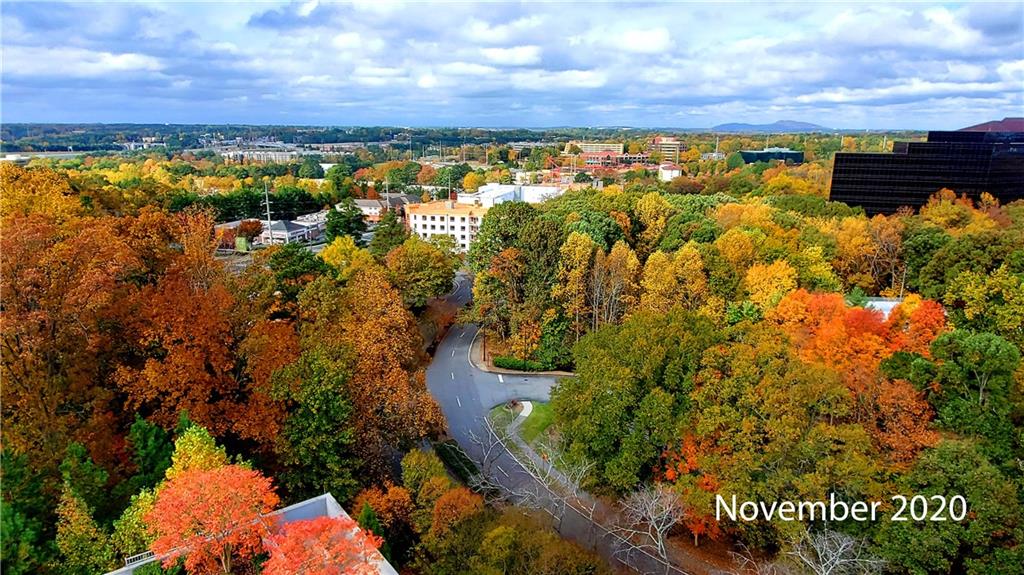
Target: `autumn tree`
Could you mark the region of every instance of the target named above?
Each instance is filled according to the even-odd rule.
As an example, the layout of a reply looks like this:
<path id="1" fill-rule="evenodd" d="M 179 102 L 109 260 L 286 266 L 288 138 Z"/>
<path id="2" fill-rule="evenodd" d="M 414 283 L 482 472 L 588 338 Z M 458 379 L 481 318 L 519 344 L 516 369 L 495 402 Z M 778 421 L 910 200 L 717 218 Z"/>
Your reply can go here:
<path id="1" fill-rule="evenodd" d="M 255 471 L 236 465 L 227 465 L 211 470 L 188 470 L 168 480 L 160 490 L 153 508 L 145 517 L 146 523 L 152 526 L 156 536 L 151 547 L 154 553 L 164 556 L 163 566 L 170 566 L 184 555 L 186 568 L 193 573 L 232 573 L 235 567 L 254 557 L 262 548 L 262 540 L 270 535 L 268 521 L 264 516 L 278 505 L 279 500 L 272 490 L 270 480 Z"/>
<path id="2" fill-rule="evenodd" d="M 23 168 L 8 161 L 0 165 L 0 186 L 4 191 L 0 204 L 0 219 L 5 220 L 5 227 L 9 224 L 11 218 L 27 216 L 33 214 L 44 214 L 59 222 L 67 221 L 83 213 L 83 206 L 74 193 L 67 179 L 57 172 L 46 168 Z"/>
<path id="3" fill-rule="evenodd" d="M 348 397 L 347 388 L 351 369 L 346 359 L 334 360 L 320 349 L 305 351 L 297 361 L 275 373 L 275 395 L 288 403 L 288 414 L 284 421 L 275 449 L 284 468 L 279 477 L 291 495 L 296 497 L 313 496 L 329 492 L 342 501 L 348 500 L 358 490 L 357 472 L 361 462 L 355 453 L 355 430 L 352 405 Z"/>
<path id="4" fill-rule="evenodd" d="M 321 348 L 332 357 L 341 357 L 346 354 L 353 359 L 351 376 L 347 384 L 347 391 L 355 413 L 356 442 L 361 456 L 371 472 L 384 474 L 385 456 L 389 449 L 407 447 L 412 442 L 436 433 L 442 425 L 443 417 L 438 406 L 427 390 L 423 373 L 419 365 L 422 342 L 414 317 L 405 307 L 399 293 L 388 281 L 383 270 L 375 268 L 356 273 L 342 289 L 333 279 L 322 277 L 308 287 L 300 301 L 300 309 L 306 320 L 303 330 L 303 349 Z"/>
<path id="5" fill-rule="evenodd" d="M 320 252 L 319 257 L 333 268 L 338 278 L 342 280 L 347 280 L 360 270 L 372 268 L 376 263 L 370 253 L 366 250 L 357 246 L 354 240 L 349 236 L 342 236 L 335 239 Z"/>
<path id="6" fill-rule="evenodd" d="M 347 517 L 321 517 L 313 519 L 295 521 L 284 526 L 279 533 L 271 537 L 267 545 L 271 555 L 263 567 L 263 573 L 270 575 L 290 575 L 294 574 L 311 575 L 370 575 L 380 572 L 377 564 L 380 560 L 377 550 L 381 543 L 381 539 L 358 528 L 354 521 Z"/>
<path id="7" fill-rule="evenodd" d="M 429 298 L 443 295 L 451 290 L 455 269 L 455 260 L 433 245 L 417 237 L 411 237 L 402 244 L 389 252 L 385 259 L 385 265 L 390 272 L 393 283 L 402 293 L 403 300 L 410 308 L 423 308 Z"/>
<path id="8" fill-rule="evenodd" d="M 592 316 L 591 329 L 597 329 L 603 325 L 617 322 L 637 305 L 639 300 L 639 288 L 638 284 L 640 265 L 637 257 L 625 242 L 619 240 L 607 254 L 601 249 L 596 249 L 589 281 L 588 298 L 588 306 L 591 310 Z"/>
<path id="9" fill-rule="evenodd" d="M 48 217 L 38 214 L 5 223 L 0 249 L 4 255 L 0 264 L 0 286 L 4 294 L 0 321 L 2 340 L 0 368 L 4 447 L 27 455 L 37 467 L 53 474 L 65 448 L 80 430 L 88 429 L 97 442 L 110 444 L 109 456 L 116 456 L 114 433 L 106 417 L 113 399 L 109 386 L 96 384 L 109 378 L 115 361 L 115 347 L 125 336 L 118 330 L 124 316 L 130 312 L 136 287 L 130 280 L 143 276 L 147 268 L 109 220 L 76 220 L 61 227 Z"/>
<path id="10" fill-rule="evenodd" d="M 62 557 L 60 572 L 78 575 L 91 575 L 113 569 L 116 563 L 113 550 L 106 535 L 94 521 L 88 507 L 83 500 L 74 493 L 69 486 L 65 485 L 57 510 L 57 526 L 56 545 Z"/>
<path id="11" fill-rule="evenodd" d="M 481 511 L 484 505 L 483 498 L 464 487 L 457 487 L 448 491 L 437 500 L 433 511 L 433 520 L 429 531 L 436 536 L 442 536 L 457 523 Z"/>
<path id="12" fill-rule="evenodd" d="M 558 281 L 552 288 L 552 297 L 561 302 L 566 313 L 571 319 L 576 342 L 586 330 L 587 319 L 591 312 L 587 299 L 587 284 L 591 271 L 593 256 L 596 247 L 591 237 L 579 232 L 572 232 L 561 248 L 561 260 L 558 273 Z"/>
<path id="13" fill-rule="evenodd" d="M 784 295 L 797 287 L 797 275 L 794 269 L 784 260 L 777 260 L 769 265 L 755 264 L 748 270 L 744 280 L 744 285 L 750 300 L 764 310 L 774 306 Z"/>

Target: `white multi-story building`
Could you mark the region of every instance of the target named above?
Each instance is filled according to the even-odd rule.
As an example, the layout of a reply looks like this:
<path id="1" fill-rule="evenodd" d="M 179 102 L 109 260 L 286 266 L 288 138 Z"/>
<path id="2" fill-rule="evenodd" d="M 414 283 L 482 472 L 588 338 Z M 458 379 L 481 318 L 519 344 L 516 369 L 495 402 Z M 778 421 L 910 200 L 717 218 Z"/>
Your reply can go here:
<path id="1" fill-rule="evenodd" d="M 497 204 L 512 201 L 521 201 L 529 203 L 539 203 L 547 199 L 561 195 L 567 189 L 562 186 L 540 185 L 521 185 L 490 183 L 480 187 L 476 192 L 458 194 L 457 202 L 461 204 L 474 204 L 490 208 Z"/>
<path id="2" fill-rule="evenodd" d="M 488 210 L 489 206 L 462 203 L 450 200 L 445 200 L 408 205 L 406 209 L 407 215 L 407 224 L 413 233 L 423 239 L 428 239 L 437 235 L 449 235 L 453 237 L 459 250 L 464 252 L 468 250 L 471 243 L 475 238 L 484 216 Z"/>

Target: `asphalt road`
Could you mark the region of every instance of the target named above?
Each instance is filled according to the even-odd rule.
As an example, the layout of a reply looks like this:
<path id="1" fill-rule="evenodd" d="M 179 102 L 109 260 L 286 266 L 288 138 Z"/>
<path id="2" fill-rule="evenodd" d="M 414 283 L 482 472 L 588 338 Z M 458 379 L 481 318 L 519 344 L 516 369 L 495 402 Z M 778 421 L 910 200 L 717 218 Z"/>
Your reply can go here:
<path id="1" fill-rule="evenodd" d="M 556 378 L 547 376 L 500 375 L 478 370 L 469 359 L 471 344 L 478 331 L 477 325 L 454 325 L 437 348 L 432 362 L 427 371 L 427 385 L 433 396 L 440 405 L 447 419 L 449 436 L 453 437 L 473 460 L 480 461 L 483 455 L 481 447 L 472 440 L 473 436 L 486 437 L 487 433 L 484 420 L 493 407 L 513 399 L 549 401 L 551 388 L 556 384 Z M 613 537 L 600 535 L 587 519 L 571 510 L 565 512 L 559 531 L 562 535 L 598 552 L 610 561 L 618 550 Z M 510 489 L 517 489 L 529 484 L 537 483 L 508 452 L 502 451 L 493 464 L 491 479 Z M 467 304 L 473 295 L 470 277 L 460 273 L 456 279 L 456 287 L 445 299 L 460 306 Z M 665 566 L 652 559 L 634 551 L 629 558 L 630 565 L 640 573 L 666 573 Z M 696 564 L 686 566 L 692 573 L 709 572 L 697 558 L 687 557 Z M 671 570 L 667 573 L 684 573 L 679 570 Z"/>

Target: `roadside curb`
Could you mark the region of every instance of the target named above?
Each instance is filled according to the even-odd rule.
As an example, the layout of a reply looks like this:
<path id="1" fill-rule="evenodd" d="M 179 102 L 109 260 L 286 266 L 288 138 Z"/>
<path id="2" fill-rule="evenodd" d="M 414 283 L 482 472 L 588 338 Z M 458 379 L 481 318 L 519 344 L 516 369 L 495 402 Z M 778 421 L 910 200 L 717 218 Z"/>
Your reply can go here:
<path id="1" fill-rule="evenodd" d="M 522 371 L 493 367 L 488 365 L 483 361 L 482 354 L 482 345 L 477 341 L 481 331 L 478 329 L 471 342 L 469 350 L 469 361 L 474 368 L 480 371 L 491 373 L 506 375 L 533 376 L 568 377 L 573 377 L 577 374 L 573 372 L 561 371 Z"/>

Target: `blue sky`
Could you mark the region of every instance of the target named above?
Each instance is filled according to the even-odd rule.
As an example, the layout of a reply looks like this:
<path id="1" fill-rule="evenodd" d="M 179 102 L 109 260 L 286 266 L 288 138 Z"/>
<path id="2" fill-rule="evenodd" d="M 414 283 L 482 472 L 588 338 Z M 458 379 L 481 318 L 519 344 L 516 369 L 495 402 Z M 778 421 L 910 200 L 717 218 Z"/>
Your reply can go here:
<path id="1" fill-rule="evenodd" d="M 865 4 L 767 2 L 759 4 L 649 3 L 446 4 L 366 2 L 310 2 L 209 3 L 179 2 L 45 4 L 33 2 L 4 2 L 2 18 L 2 88 L 0 120 L 7 122 L 104 122 L 452 126 L 572 126 L 709 127 L 726 121 L 766 123 L 781 119 L 803 120 L 840 128 L 954 128 L 1024 112 L 1024 4 L 1017 2 Z"/>

